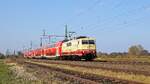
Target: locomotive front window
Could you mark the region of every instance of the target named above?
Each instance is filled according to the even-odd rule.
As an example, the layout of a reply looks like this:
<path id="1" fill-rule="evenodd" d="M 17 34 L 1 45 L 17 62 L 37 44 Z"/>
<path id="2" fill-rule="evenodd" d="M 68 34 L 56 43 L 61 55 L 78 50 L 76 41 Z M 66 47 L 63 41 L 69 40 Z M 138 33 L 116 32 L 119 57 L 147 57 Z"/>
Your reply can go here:
<path id="1" fill-rule="evenodd" d="M 82 44 L 88 44 L 88 40 L 82 40 Z"/>
<path id="2" fill-rule="evenodd" d="M 89 40 L 89 44 L 95 44 L 95 41 L 93 40 Z"/>
<path id="3" fill-rule="evenodd" d="M 95 41 L 93 40 L 82 40 L 82 44 L 95 44 Z"/>

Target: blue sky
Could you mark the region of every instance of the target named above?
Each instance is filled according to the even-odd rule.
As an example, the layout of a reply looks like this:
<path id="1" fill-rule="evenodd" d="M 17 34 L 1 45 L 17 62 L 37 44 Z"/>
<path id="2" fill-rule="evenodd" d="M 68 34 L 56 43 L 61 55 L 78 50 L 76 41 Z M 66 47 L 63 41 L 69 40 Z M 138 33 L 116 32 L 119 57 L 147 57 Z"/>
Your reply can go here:
<path id="1" fill-rule="evenodd" d="M 21 50 L 23 46 L 28 49 L 31 40 L 33 42 L 33 46 L 35 47 L 39 46 L 39 39 L 43 29 L 47 30 L 47 34 L 51 34 L 64 35 L 64 25 L 67 24 L 70 31 L 76 31 L 78 35 L 84 35 L 97 38 L 97 50 L 104 52 L 122 52 L 127 50 L 131 45 L 140 44 L 146 49 L 150 51 L 150 38 L 149 40 L 150 32 L 150 0 L 0 0 L 0 39 L 0 52 L 4 52 L 8 49 L 13 50 Z"/>

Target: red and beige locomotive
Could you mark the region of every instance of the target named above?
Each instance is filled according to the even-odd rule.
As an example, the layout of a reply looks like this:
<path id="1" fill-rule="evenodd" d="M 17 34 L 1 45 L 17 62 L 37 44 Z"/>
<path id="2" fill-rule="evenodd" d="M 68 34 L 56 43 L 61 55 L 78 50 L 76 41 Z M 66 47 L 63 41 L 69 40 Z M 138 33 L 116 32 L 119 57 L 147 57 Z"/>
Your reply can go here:
<path id="1" fill-rule="evenodd" d="M 54 59 L 69 60 L 82 60 L 80 59 L 89 60 L 94 60 L 92 59 L 96 58 L 96 48 L 95 39 L 90 37 L 81 36 L 79 37 L 75 37 L 69 40 L 67 40 L 59 41 L 53 44 L 45 46 L 46 47 L 41 47 L 37 49 L 32 50 L 25 52 L 24 53 L 24 57 L 29 58 L 49 58 Z"/>

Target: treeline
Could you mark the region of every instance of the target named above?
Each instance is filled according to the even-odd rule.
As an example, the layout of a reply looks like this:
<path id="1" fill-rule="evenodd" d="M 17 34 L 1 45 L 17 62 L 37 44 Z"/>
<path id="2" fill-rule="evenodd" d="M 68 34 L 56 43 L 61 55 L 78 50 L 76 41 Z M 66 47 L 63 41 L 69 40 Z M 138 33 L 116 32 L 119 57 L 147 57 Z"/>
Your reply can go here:
<path id="1" fill-rule="evenodd" d="M 100 56 L 150 56 L 150 51 L 149 53 L 147 49 L 146 51 L 141 45 L 134 45 L 128 48 L 128 52 L 114 52 L 110 53 L 98 52 L 97 55 Z"/>
<path id="2" fill-rule="evenodd" d="M 0 54 L 0 59 L 4 59 L 5 57 L 5 55 L 1 53 Z"/>
<path id="3" fill-rule="evenodd" d="M 0 59 L 2 59 L 14 57 L 18 58 L 19 57 L 23 57 L 23 53 L 20 51 L 19 51 L 15 54 L 5 54 L 5 55 L 2 53 L 0 53 Z"/>

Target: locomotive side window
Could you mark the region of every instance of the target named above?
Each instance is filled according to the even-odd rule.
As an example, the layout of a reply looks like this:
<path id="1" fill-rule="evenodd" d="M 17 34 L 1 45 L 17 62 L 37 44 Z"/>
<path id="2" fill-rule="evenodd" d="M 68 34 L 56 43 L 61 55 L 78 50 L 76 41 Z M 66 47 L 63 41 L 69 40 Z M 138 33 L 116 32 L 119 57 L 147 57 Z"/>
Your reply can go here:
<path id="1" fill-rule="evenodd" d="M 67 46 L 71 46 L 72 45 L 70 41 L 68 44 L 67 42 Z"/>

